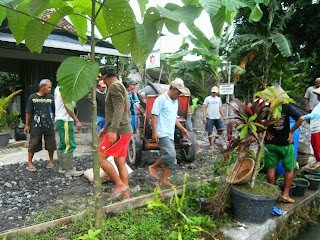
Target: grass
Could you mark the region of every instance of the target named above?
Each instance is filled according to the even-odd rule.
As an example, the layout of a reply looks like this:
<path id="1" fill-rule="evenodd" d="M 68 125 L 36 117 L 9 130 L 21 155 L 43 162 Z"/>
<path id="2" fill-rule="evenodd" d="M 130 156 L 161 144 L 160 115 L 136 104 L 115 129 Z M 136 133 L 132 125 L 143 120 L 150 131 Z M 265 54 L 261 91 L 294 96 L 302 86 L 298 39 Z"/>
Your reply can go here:
<path id="1" fill-rule="evenodd" d="M 258 195 L 271 196 L 278 193 L 278 189 L 275 188 L 259 182 L 256 182 L 253 189 L 251 187 L 249 184 L 238 185 L 234 185 L 234 187 L 241 191 L 251 194 Z"/>

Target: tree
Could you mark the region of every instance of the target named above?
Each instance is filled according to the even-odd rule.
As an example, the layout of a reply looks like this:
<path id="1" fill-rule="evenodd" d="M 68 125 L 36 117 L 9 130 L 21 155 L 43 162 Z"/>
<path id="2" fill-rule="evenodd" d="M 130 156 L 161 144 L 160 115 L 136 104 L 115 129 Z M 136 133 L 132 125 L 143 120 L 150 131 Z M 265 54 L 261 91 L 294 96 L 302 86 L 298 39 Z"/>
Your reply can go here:
<path id="1" fill-rule="evenodd" d="M 74 57 L 66 59 L 59 68 L 57 74 L 57 81 L 61 88 L 61 93 L 66 102 L 77 101 L 87 95 L 91 89 L 92 137 L 93 163 L 95 187 L 94 194 L 96 199 L 95 204 L 95 213 L 97 225 L 101 224 L 102 216 L 101 184 L 99 174 L 99 165 L 96 115 L 97 115 L 95 95 L 96 77 L 99 72 L 99 67 L 95 59 L 95 49 L 96 42 L 111 38 L 114 46 L 123 54 L 131 54 L 133 60 L 137 66 L 143 65 L 161 33 L 164 23 L 169 31 L 176 33 L 181 22 L 192 25 L 203 9 L 210 13 L 211 21 L 217 35 L 221 34 L 221 30 L 225 21 L 230 21 L 235 14 L 236 10 L 242 7 L 248 7 L 252 10 L 250 18 L 254 20 L 260 20 L 262 13 L 258 3 L 268 4 L 268 0 L 233 0 L 226 3 L 219 0 L 183 0 L 184 6 L 169 3 L 164 7 L 157 6 L 146 9 L 147 0 L 139 0 L 140 13 L 143 20 L 141 23 L 137 22 L 133 11 L 128 0 L 12 0 L 0 0 L 0 24 L 7 17 L 11 31 L 18 45 L 24 40 L 27 47 L 31 52 L 41 53 L 44 42 L 63 17 L 68 16 L 72 24 L 76 28 L 76 33 L 70 32 L 78 37 L 80 44 L 89 42 L 91 46 L 90 61 Z M 47 21 L 40 18 L 47 9 L 54 9 L 54 12 Z M 91 24 L 91 37 L 87 37 L 87 21 Z M 103 39 L 96 39 L 96 27 Z"/>

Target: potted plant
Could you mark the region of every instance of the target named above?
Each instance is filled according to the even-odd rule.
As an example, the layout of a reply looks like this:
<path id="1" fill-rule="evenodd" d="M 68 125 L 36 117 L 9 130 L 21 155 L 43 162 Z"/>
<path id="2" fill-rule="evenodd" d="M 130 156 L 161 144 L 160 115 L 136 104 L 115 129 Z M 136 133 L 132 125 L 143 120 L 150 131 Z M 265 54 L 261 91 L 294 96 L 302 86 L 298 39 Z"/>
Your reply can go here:
<path id="1" fill-rule="evenodd" d="M 275 201 L 278 197 L 278 190 L 275 186 L 265 182 L 255 181 L 259 169 L 264 147 L 264 139 L 266 135 L 267 127 L 280 121 L 282 103 L 294 102 L 286 93 L 278 94 L 273 88 L 268 87 L 266 92 L 259 92 L 255 95 L 259 98 L 255 102 L 249 105 L 244 104 L 239 99 L 234 99 L 236 107 L 230 105 L 236 115 L 235 120 L 230 124 L 228 124 L 229 136 L 230 141 L 225 152 L 225 158 L 228 158 L 229 154 L 235 149 L 238 153 L 238 157 L 236 161 L 234 169 L 238 169 L 237 164 L 243 162 L 252 146 L 256 146 L 256 150 L 255 164 L 250 184 L 237 186 L 228 186 L 226 189 L 232 188 L 233 200 L 233 207 L 235 218 L 241 221 L 255 223 L 262 223 L 266 221 L 270 215 Z M 236 129 L 239 133 L 236 137 L 230 134 L 231 125 L 235 125 Z M 231 173 L 231 176 L 237 176 L 239 173 Z M 273 119 L 270 118 L 273 113 Z M 223 191 L 227 194 L 226 190 Z"/>
<path id="2" fill-rule="evenodd" d="M 15 92 L 14 92 L 7 97 L 3 98 L 5 97 L 0 98 L 0 147 L 6 147 L 9 141 L 9 138 L 13 129 L 14 129 L 21 120 L 18 113 L 8 113 L 7 109 L 8 105 L 15 95 L 19 94 L 23 90 L 19 90 Z"/>

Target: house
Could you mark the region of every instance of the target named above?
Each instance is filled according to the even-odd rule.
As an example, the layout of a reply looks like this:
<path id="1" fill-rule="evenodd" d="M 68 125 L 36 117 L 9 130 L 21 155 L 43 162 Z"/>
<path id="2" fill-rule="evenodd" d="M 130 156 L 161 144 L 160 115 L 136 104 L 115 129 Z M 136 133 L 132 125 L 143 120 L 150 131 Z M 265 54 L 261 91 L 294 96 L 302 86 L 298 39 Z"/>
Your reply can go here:
<path id="1" fill-rule="evenodd" d="M 87 43 L 82 46 L 78 43 L 77 37 L 70 32 L 75 32 L 74 28 L 66 19 L 62 19 L 58 24 L 58 26 L 68 30 L 69 32 L 55 28 L 44 43 L 42 54 L 32 53 L 25 47 L 24 40 L 21 44 L 17 45 L 15 40 L 8 26 L 8 21 L 5 19 L 0 27 L 0 94 L 3 95 L 11 85 L 16 89 L 23 89 L 23 93 L 16 99 L 16 107 L 19 111 L 23 120 L 25 120 L 25 108 L 26 102 L 30 94 L 38 91 L 38 85 L 40 80 L 44 78 L 50 79 L 53 83 L 52 94 L 57 83 L 56 80 L 56 73 L 61 63 L 68 57 L 86 55 L 90 52 L 90 45 Z M 129 56 L 120 53 L 109 43 L 102 41 L 97 44 L 95 50 L 96 54 L 110 55 L 116 58 Z M 77 104 L 79 110 L 79 119 L 83 122 L 90 122 L 89 105 L 88 101 L 84 100 L 80 100 Z M 49 18 L 53 11 L 47 11 L 41 19 L 45 20 Z"/>

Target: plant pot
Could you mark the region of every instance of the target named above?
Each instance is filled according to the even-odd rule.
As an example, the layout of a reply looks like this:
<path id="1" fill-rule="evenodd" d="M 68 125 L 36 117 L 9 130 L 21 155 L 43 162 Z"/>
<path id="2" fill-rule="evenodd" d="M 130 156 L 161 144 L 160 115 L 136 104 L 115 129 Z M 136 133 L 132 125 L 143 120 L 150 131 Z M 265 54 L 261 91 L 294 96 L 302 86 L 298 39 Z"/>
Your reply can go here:
<path id="1" fill-rule="evenodd" d="M 320 176 L 320 171 L 313 169 L 305 168 L 304 170 L 307 174 Z"/>
<path id="2" fill-rule="evenodd" d="M 309 181 L 305 179 L 294 179 L 293 181 L 296 187 L 294 188 L 293 192 L 293 196 L 299 197 L 303 197 L 305 195 L 306 191 L 310 185 Z"/>
<path id="3" fill-rule="evenodd" d="M 11 132 L 12 131 L 3 131 L 5 132 L 0 132 L 0 148 L 2 147 L 6 147 L 8 144 Z"/>
<path id="4" fill-rule="evenodd" d="M 264 184 L 273 189 L 276 193 L 270 196 L 264 195 L 257 195 L 244 192 L 238 189 L 234 185 L 232 188 L 232 203 L 233 211 L 235 219 L 242 222 L 262 224 L 270 217 L 275 200 L 278 199 L 279 195 L 278 190 L 275 186 L 265 182 L 256 181 L 256 185 L 258 183 Z"/>
<path id="5" fill-rule="evenodd" d="M 247 183 L 250 181 L 253 171 L 255 163 L 253 159 L 249 158 L 246 158 L 238 161 L 236 166 L 234 167 L 234 165 L 229 168 L 227 172 L 227 175 L 229 175 L 228 182 L 234 184 L 242 184 Z M 232 172 L 233 167 L 234 169 L 233 172 Z"/>
<path id="6" fill-rule="evenodd" d="M 316 175 L 315 175 L 308 174 L 304 176 L 310 183 L 309 189 L 312 190 L 318 190 L 320 187 L 320 176 Z"/>
<path id="7" fill-rule="evenodd" d="M 276 185 L 278 185 L 283 193 L 284 189 L 284 180 L 277 180 L 276 183 Z M 291 197 L 295 188 L 296 188 L 296 185 L 293 183 L 292 182 L 289 192 L 289 196 Z"/>

